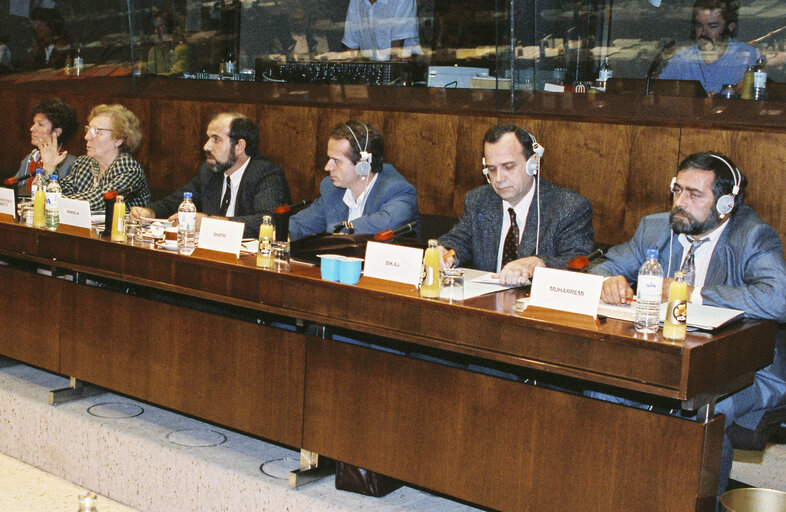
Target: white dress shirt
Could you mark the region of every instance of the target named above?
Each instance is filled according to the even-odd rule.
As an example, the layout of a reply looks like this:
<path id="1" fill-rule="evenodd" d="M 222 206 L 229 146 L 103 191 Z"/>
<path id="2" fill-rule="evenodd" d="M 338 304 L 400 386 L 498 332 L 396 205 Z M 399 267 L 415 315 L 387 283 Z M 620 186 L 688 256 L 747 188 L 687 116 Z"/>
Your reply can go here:
<path id="1" fill-rule="evenodd" d="M 348 218 L 347 220 L 350 222 L 362 216 L 370 192 L 376 181 L 377 173 L 372 173 L 371 177 L 366 188 L 356 200 L 352 192 L 349 188 L 346 189 L 343 198 L 344 203 L 349 207 Z"/>
<path id="2" fill-rule="evenodd" d="M 249 157 L 243 165 L 229 176 L 231 187 L 231 196 L 229 205 L 227 211 L 226 216 L 231 218 L 235 216 L 235 208 L 239 191 L 239 187 L 242 179 L 243 174 L 251 160 Z M 224 178 L 221 195 L 220 197 L 223 198 L 226 191 L 226 178 Z"/>
<path id="3" fill-rule="evenodd" d="M 518 242 L 520 243 L 522 237 L 526 226 L 527 218 L 530 207 L 533 200 L 537 182 L 535 180 L 530 189 L 521 201 L 513 208 L 516 215 L 516 222 L 519 232 Z M 504 243 L 511 224 L 508 209 L 512 207 L 509 202 L 502 200 L 502 225 L 498 250 L 497 265 L 497 271 L 501 271 L 501 266 Z"/>

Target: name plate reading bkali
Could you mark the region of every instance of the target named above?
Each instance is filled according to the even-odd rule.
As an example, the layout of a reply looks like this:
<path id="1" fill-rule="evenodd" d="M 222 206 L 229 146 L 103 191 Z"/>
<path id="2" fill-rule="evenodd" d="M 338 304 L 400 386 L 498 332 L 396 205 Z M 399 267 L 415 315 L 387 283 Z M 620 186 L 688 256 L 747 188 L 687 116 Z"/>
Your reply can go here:
<path id="1" fill-rule="evenodd" d="M 597 311 L 604 277 L 602 276 L 541 267 L 534 269 L 529 305 L 587 315 L 597 318 Z"/>
<path id="2" fill-rule="evenodd" d="M 217 219 L 213 219 L 205 217 L 202 220 L 199 233 L 198 248 L 233 254 L 237 257 L 239 257 L 245 225 L 244 223 Z"/>
<path id="3" fill-rule="evenodd" d="M 14 201 L 14 193 L 13 189 L 9 188 L 0 188 L 0 214 L 5 215 L 10 215 L 11 220 L 14 220 L 16 217 L 16 209 Z"/>
<path id="4" fill-rule="evenodd" d="M 415 248 L 369 241 L 366 248 L 364 271 L 365 276 L 388 280 L 417 286 L 419 284 L 422 270 L 423 250 Z"/>
<path id="5" fill-rule="evenodd" d="M 60 224 L 73 226 L 81 228 L 91 229 L 91 213 L 89 201 L 71 199 L 61 196 L 58 201 L 59 219 Z"/>

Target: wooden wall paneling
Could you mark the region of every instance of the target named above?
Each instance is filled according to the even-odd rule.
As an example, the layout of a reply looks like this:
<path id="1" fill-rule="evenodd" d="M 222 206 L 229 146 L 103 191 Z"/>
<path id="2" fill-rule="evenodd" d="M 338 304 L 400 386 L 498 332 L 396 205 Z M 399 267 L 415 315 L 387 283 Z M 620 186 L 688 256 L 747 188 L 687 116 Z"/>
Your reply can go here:
<path id="1" fill-rule="evenodd" d="M 723 425 L 720 417 L 706 424 L 626 407 L 337 342 L 309 339 L 307 346 L 306 409 L 303 445 L 307 449 L 492 508 L 506 511 L 599 510 L 713 510 L 714 502 L 708 500 L 697 508 L 699 491 L 715 496 L 701 478 L 717 481 L 719 457 L 703 460 L 705 439 L 721 440 Z"/>
<path id="2" fill-rule="evenodd" d="M 3 266 L 0 266 L 0 302 L 4 305 L 0 310 L 0 354 L 55 372 L 59 371 L 59 361 L 60 351 L 59 342 L 60 320 L 63 314 L 62 307 L 63 301 L 62 288 L 71 284 L 65 281 Z"/>
<path id="3" fill-rule="evenodd" d="M 456 151 L 452 205 L 448 213 L 440 213 L 448 216 L 460 217 L 463 212 L 466 193 L 476 187 L 487 183 L 482 174 L 483 138 L 487 130 L 498 123 L 498 118 L 494 116 L 467 116 L 457 116 Z"/>
<path id="4" fill-rule="evenodd" d="M 453 212 L 453 198 L 455 190 L 457 142 L 458 124 L 456 116 L 441 114 L 433 114 L 402 112 L 385 112 L 383 132 L 385 136 L 385 160 L 395 165 L 399 172 L 417 189 L 419 211 L 424 214 L 450 215 L 457 216 L 461 213 Z"/>
<path id="5" fill-rule="evenodd" d="M 60 373 L 208 420 L 295 447 L 301 445 L 305 354 L 305 336 L 244 321 L 86 286 L 75 286 L 68 298 L 61 330 L 62 359 Z"/>
<path id="6" fill-rule="evenodd" d="M 202 148 L 206 140 L 206 124 L 204 108 L 199 102 L 153 99 L 150 107 L 149 129 L 143 142 L 148 148 L 148 164 L 145 169 L 151 189 L 155 190 L 154 196 L 162 197 L 182 186 L 195 175 L 197 167 L 204 159 Z"/>
<path id="7" fill-rule="evenodd" d="M 745 194 L 745 201 L 769 224 L 780 234 L 782 241 L 786 240 L 786 204 L 783 200 L 786 190 L 784 175 L 786 171 L 786 134 L 778 133 L 737 130 L 713 130 L 690 128 L 683 128 L 680 160 L 695 152 L 712 150 L 720 152 L 730 157 L 740 170 L 750 181 Z"/>
<path id="8" fill-rule="evenodd" d="M 323 112 L 314 107 L 307 107 L 262 104 L 256 105 L 255 115 L 260 127 L 260 151 L 270 160 L 282 168 L 285 172 L 293 202 L 306 198 L 314 198 L 318 196 L 319 182 L 324 176 L 323 172 L 325 148 L 318 140 L 319 119 Z"/>

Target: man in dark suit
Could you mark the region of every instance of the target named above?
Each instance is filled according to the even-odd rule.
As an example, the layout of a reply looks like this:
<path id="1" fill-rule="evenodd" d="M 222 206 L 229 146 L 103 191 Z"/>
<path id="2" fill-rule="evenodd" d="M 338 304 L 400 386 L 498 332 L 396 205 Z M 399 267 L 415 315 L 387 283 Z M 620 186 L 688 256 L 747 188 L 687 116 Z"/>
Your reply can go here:
<path id="1" fill-rule="evenodd" d="M 459 265 L 497 273 L 502 284 L 514 285 L 523 283 L 532 276 L 535 267 L 542 266 L 564 268 L 572 258 L 590 253 L 593 249 L 592 207 L 588 200 L 576 193 L 550 183 L 539 178 L 540 158 L 544 150 L 527 131 L 511 124 L 502 124 L 489 129 L 484 138 L 484 171 L 488 184 L 471 190 L 466 196 L 464 212 L 458 223 L 446 234 L 439 239 L 442 264 L 447 267 Z M 447 249 L 452 249 L 455 254 L 451 256 Z"/>
<path id="2" fill-rule="evenodd" d="M 178 208 L 183 199 L 184 192 L 191 192 L 193 201 L 197 208 L 197 231 L 203 217 L 210 216 L 245 223 L 244 237 L 257 237 L 262 214 L 270 214 L 275 207 L 290 202 L 290 192 L 284 172 L 277 166 L 266 160 L 257 150 L 259 138 L 259 129 L 253 121 L 240 113 L 225 112 L 214 115 L 208 124 L 207 133 L 208 139 L 203 148 L 206 158 L 200 165 L 194 178 L 164 199 L 152 203 L 145 207 L 132 207 L 130 213 L 134 217 L 167 217 L 176 221 Z"/>

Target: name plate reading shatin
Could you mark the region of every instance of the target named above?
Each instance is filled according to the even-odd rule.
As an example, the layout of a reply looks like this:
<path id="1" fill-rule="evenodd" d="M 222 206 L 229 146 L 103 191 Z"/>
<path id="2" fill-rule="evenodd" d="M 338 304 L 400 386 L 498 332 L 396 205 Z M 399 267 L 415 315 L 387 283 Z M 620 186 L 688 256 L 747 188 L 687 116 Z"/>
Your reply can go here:
<path id="1" fill-rule="evenodd" d="M 423 250 L 415 248 L 370 241 L 367 244 L 365 256 L 364 275 L 368 277 L 373 277 L 417 286 L 420 281 L 423 257 Z"/>
<path id="2" fill-rule="evenodd" d="M 14 193 L 13 189 L 9 188 L 0 188 L 0 215 L 8 215 L 12 221 L 16 219 L 16 211 Z"/>
<path id="3" fill-rule="evenodd" d="M 58 201 L 59 219 L 60 224 L 73 226 L 81 228 L 91 229 L 91 216 L 90 205 L 88 201 L 71 199 L 61 196 Z"/>
<path id="4" fill-rule="evenodd" d="M 596 318 L 604 276 L 587 274 L 543 267 L 539 267 L 534 269 L 529 304 L 535 306 L 586 315 Z"/>
<path id="5" fill-rule="evenodd" d="M 245 225 L 244 223 L 217 219 L 206 218 L 202 219 L 199 233 L 198 248 L 233 254 L 237 257 L 239 257 Z"/>

